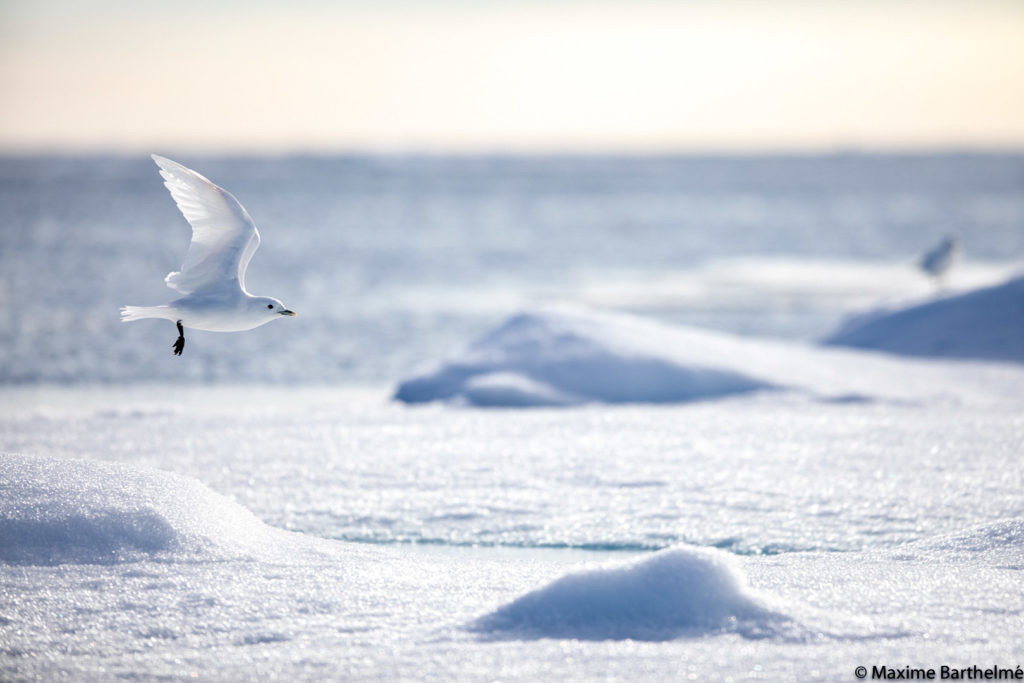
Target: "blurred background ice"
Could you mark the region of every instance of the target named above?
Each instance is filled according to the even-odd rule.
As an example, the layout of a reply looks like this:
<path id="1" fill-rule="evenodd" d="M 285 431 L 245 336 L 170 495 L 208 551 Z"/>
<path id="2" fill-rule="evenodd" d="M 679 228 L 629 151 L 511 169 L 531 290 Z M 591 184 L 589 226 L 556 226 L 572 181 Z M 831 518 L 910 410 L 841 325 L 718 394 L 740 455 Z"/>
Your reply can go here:
<path id="1" fill-rule="evenodd" d="M 0 382 L 160 382 L 391 383 L 424 361 L 446 354 L 519 309 L 565 300 L 735 333 L 814 341 L 827 334 L 849 313 L 887 300 L 931 294 L 930 278 L 916 269 L 917 255 L 947 234 L 958 234 L 967 256 L 948 277 L 951 288 L 987 284 L 1009 275 L 1024 255 L 1024 154 L 829 155 L 777 156 L 443 156 L 383 155 L 220 157 L 188 155 L 180 159 L 232 191 L 253 215 L 264 236 L 247 278 L 251 292 L 276 294 L 300 316 L 247 334 L 196 333 L 183 363 L 170 356 L 174 327 L 155 321 L 122 325 L 118 306 L 160 304 L 174 294 L 163 285 L 164 274 L 179 267 L 190 235 L 147 156 L 4 157 L 0 165 Z"/>

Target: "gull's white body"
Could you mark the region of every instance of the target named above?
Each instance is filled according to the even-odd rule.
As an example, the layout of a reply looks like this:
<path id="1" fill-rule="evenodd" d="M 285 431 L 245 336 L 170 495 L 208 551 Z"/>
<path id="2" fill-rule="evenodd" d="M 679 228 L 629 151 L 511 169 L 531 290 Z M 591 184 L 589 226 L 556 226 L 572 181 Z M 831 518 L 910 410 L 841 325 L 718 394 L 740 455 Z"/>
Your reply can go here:
<path id="1" fill-rule="evenodd" d="M 121 309 L 122 321 L 126 322 L 148 318 L 159 318 L 181 323 L 185 327 L 210 331 L 228 332 L 250 330 L 285 315 L 294 316 L 277 298 L 252 296 L 245 290 L 245 274 L 248 263 L 260 243 L 259 233 L 247 212 L 233 196 L 201 175 L 169 159 L 152 155 L 178 207 L 193 229 L 192 239 L 181 270 L 167 275 L 165 283 L 184 296 L 164 305 L 148 307 L 126 306 Z"/>
<path id="2" fill-rule="evenodd" d="M 162 318 L 174 322 L 181 321 L 184 327 L 208 331 L 233 332 L 250 330 L 276 319 L 282 314 L 266 308 L 268 304 L 263 303 L 269 297 L 254 297 L 240 290 L 238 292 L 212 293 L 197 293 L 176 300 L 164 305 L 149 307 L 126 306 L 121 309 L 122 322 L 127 322 L 148 318 Z M 285 309 L 282 303 L 277 310 Z"/>

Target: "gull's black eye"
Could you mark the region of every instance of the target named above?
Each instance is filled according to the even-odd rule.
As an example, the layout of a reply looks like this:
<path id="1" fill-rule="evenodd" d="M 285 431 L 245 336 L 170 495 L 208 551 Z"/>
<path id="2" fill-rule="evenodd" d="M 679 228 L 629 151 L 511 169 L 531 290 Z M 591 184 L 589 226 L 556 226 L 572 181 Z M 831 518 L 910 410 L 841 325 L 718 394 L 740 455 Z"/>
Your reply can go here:
<path id="1" fill-rule="evenodd" d="M 273 304 L 268 304 L 267 307 L 268 309 L 272 309 L 273 308 Z"/>

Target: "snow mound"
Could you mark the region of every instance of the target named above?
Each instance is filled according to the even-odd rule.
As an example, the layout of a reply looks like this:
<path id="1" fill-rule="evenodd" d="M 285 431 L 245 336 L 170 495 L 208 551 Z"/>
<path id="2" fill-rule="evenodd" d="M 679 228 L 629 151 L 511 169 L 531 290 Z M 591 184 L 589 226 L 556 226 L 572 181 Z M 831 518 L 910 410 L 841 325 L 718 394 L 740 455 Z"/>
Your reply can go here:
<path id="1" fill-rule="evenodd" d="M 462 394 L 469 403 L 478 406 L 524 407 L 563 406 L 578 404 L 584 401 L 583 397 L 561 391 L 547 384 L 513 372 L 494 372 L 470 376 L 464 382 L 461 389 Z"/>
<path id="2" fill-rule="evenodd" d="M 970 553 L 1009 552 L 1019 554 L 1024 561 L 1024 518 L 1013 518 L 981 525 L 959 532 L 917 542 L 911 545 L 916 548 L 943 553 Z"/>
<path id="3" fill-rule="evenodd" d="M 824 340 L 825 344 L 876 350 L 903 355 L 1024 362 L 1024 275 L 998 285 L 974 290 L 957 295 L 946 296 L 897 310 L 878 310 L 850 319 L 837 331 Z"/>
<path id="4" fill-rule="evenodd" d="M 622 403 L 638 402 L 655 403 L 683 402 L 772 388 L 772 384 L 730 367 L 734 357 L 727 336 L 666 326 L 624 315 L 561 308 L 518 314 L 456 356 L 400 383 L 395 398 L 411 404 L 436 400 L 461 400 L 479 406 L 530 406 L 571 405 L 589 402 Z"/>
<path id="5" fill-rule="evenodd" d="M 194 480 L 157 470 L 104 462 L 7 455 L 0 455 L 0 562 L 23 565 L 88 564 L 111 564 L 148 559 L 185 560 L 206 560 L 263 554 L 290 534 L 266 526 L 245 509 Z"/>
<path id="6" fill-rule="evenodd" d="M 730 556 L 721 551 L 688 547 L 676 547 L 622 566 L 595 569 L 567 575 L 542 588 L 525 595 L 474 622 L 470 630 L 500 638 L 568 638 L 584 640 L 612 640 L 625 639 L 660 641 L 717 633 L 736 633 L 749 637 L 771 636 L 789 619 L 765 606 L 751 590 Z"/>

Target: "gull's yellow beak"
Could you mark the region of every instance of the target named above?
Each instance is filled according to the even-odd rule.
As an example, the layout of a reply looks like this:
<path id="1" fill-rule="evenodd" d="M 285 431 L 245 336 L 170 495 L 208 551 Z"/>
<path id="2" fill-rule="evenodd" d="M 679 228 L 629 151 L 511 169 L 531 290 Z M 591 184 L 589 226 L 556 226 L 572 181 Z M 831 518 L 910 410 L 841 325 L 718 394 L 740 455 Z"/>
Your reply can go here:
<path id="1" fill-rule="evenodd" d="M 281 311 L 280 310 L 280 315 L 291 316 L 295 316 L 298 314 L 290 310 L 286 309 Z"/>

